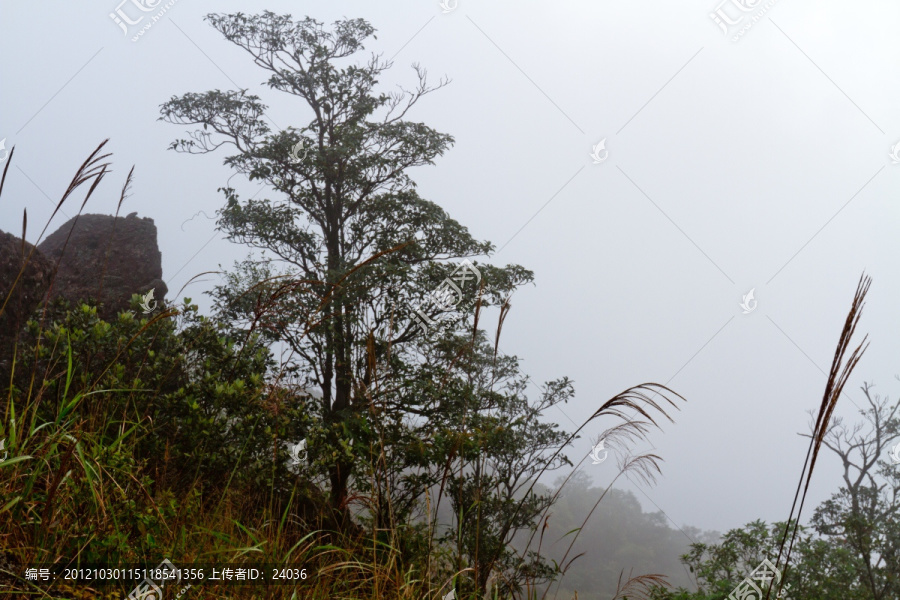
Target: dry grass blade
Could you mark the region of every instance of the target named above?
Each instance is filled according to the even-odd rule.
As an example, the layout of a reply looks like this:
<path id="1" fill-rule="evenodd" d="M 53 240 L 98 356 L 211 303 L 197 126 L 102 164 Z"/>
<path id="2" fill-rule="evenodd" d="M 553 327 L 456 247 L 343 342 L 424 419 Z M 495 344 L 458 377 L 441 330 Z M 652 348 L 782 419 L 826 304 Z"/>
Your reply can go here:
<path id="1" fill-rule="evenodd" d="M 56 277 L 63 259 L 70 240 L 74 232 L 77 221 L 80 216 L 82 211 L 107 172 L 108 163 L 95 167 L 100 170 L 94 171 L 94 166 L 89 169 L 94 179 L 69 229 L 65 240 L 63 244 L 54 268 L 47 294 L 50 297 Z M 90 179 L 89 177 L 81 177 L 77 176 L 73 183 L 77 180 L 78 184 L 73 189 L 71 184 L 65 195 L 57 207 L 53 214 L 55 215 L 69 194 L 80 185 Z M 52 215 L 47 224 L 53 219 Z M 32 251 L 36 250 L 36 245 Z M 43 237 L 44 230 L 41 234 Z"/>
<path id="2" fill-rule="evenodd" d="M 26 246 L 27 219 L 27 207 L 23 211 L 23 219 L 21 240 L 22 242 L 21 246 L 22 250 L 22 256 L 24 261 L 25 256 Z"/>
<path id="3" fill-rule="evenodd" d="M 500 308 L 500 314 L 495 338 L 494 353 L 494 357 L 496 361 L 499 346 L 499 341 L 503 325 L 508 314 L 511 308 L 510 300 L 507 296 Z"/>
<path id="4" fill-rule="evenodd" d="M 637 441 L 646 440 L 646 435 L 650 430 L 650 423 L 643 421 L 626 421 L 608 429 L 601 434 L 600 438 L 613 445 L 623 445 Z"/>
<path id="5" fill-rule="evenodd" d="M 597 500 L 577 530 L 560 562 L 566 569 L 578 556 L 567 562 L 567 558 L 577 540 L 595 511 L 618 478 L 629 471 L 635 471 L 639 478 L 647 485 L 655 483 L 655 476 L 662 473 L 658 462 L 663 460 L 660 456 L 653 454 L 646 454 L 626 457 L 619 465 L 619 472 L 610 484 Z"/>
<path id="6" fill-rule="evenodd" d="M 5 182 L 7 172 L 12 161 L 13 156 L 15 151 L 15 146 L 13 146 L 9 153 L 3 172 L 2 179 L 0 179 L 0 196 L 2 196 L 2 192 Z"/>
<path id="7" fill-rule="evenodd" d="M 576 438 L 579 433 L 595 419 L 605 416 L 616 416 L 624 422 L 607 430 L 605 435 L 632 440 L 645 438 L 651 424 L 659 429 L 658 424 L 645 407 L 649 407 L 662 414 L 669 422 L 674 423 L 673 419 L 666 411 L 663 404 L 654 399 L 657 395 L 677 410 L 681 410 L 670 396 L 686 401 L 684 397 L 664 385 L 653 383 L 645 383 L 626 389 L 607 401 L 573 433 L 565 441 L 553 455 L 551 461 Z M 660 458 L 655 455 L 643 455 L 626 461 L 617 477 L 632 468 L 637 470 L 644 481 L 653 481 L 653 468 L 660 472 L 659 467 L 655 461 Z M 574 469 L 552 497 L 551 506 L 556 501 L 569 479 L 575 473 Z M 531 493 L 535 484 L 545 472 L 546 466 L 534 479 L 525 496 Z M 639 421 L 626 414 L 627 409 L 644 417 L 647 421 Z M 567 557 L 577 537 L 577 533 L 566 553 Z M 529 548 L 534 538 L 533 532 L 525 549 Z M 593 509 L 604 497 L 604 493 Z M 518 515 L 518 509 L 512 518 Z M 565 556 L 561 563 L 565 565 Z M 543 596 L 550 590 L 549 586 Z M 541 519 L 547 516 L 545 512 Z"/>
<path id="8" fill-rule="evenodd" d="M 640 440 L 645 440 L 650 428 L 648 423 L 643 421 L 626 421 L 608 429 L 600 435 L 600 439 L 613 445 L 623 445 Z M 562 491 L 581 465 L 588 458 L 584 456 L 579 463 L 564 480 L 552 497 L 554 504 Z M 605 491 L 600 497 L 586 517 L 581 526 L 582 529 L 606 494 Z M 620 471 L 616 478 L 625 472 L 627 464 L 619 464 Z M 534 537 L 533 532 L 526 547 L 530 547 Z M 574 539 L 566 552 L 566 557 L 574 544 Z"/>
<path id="9" fill-rule="evenodd" d="M 206 271 L 197 274 L 190 278 L 178 291 L 175 295 L 175 297 L 179 297 L 186 287 L 191 284 L 195 280 L 200 277 L 209 274 L 221 274 L 221 271 Z"/>
<path id="10" fill-rule="evenodd" d="M 649 594 L 654 587 L 671 587 L 664 575 L 658 574 L 647 574 L 631 577 L 631 573 L 629 573 L 629 578 L 623 583 L 624 570 L 620 572 L 616 592 L 612 599 L 613 600 L 633 598 L 647 600 L 650 598 Z"/>
<path id="11" fill-rule="evenodd" d="M 679 408 L 669 396 L 673 395 L 684 401 L 684 398 L 666 386 L 653 383 L 647 383 L 632 387 L 615 396 L 602 405 L 579 429 L 576 433 L 594 419 L 606 415 L 619 417 L 624 421 L 630 421 L 631 417 L 626 416 L 623 409 L 628 409 L 638 413 L 655 426 L 660 427 L 643 405 L 647 405 L 662 414 L 669 422 L 674 423 L 674 421 L 659 403 L 654 400 L 654 396 L 660 396 L 673 407 L 677 410 Z"/>
<path id="12" fill-rule="evenodd" d="M 121 191 L 114 218 L 112 230 L 108 238 L 106 251 L 104 255 L 104 260 L 100 280 L 99 290 L 97 296 L 102 297 L 104 281 L 105 281 L 109 257 L 115 235 L 116 227 L 118 223 L 118 217 L 122 205 L 127 196 L 133 180 L 134 166 L 131 167 Z"/>
<path id="13" fill-rule="evenodd" d="M 39 239 L 42 237 L 50 223 L 67 199 L 73 193 L 83 184 L 92 179 L 96 180 L 87 197 L 89 197 L 93 190 L 106 173 L 110 164 L 100 162 L 112 155 L 110 153 L 98 155 L 102 148 L 108 143 L 109 139 L 107 138 L 93 151 L 79 168 L 50 217 L 47 222 L 43 230 Z"/>
<path id="14" fill-rule="evenodd" d="M 645 404 L 659 412 L 671 423 L 675 422 L 664 409 L 662 405 L 654 400 L 654 396 L 660 396 L 676 410 L 680 410 L 670 396 L 686 401 L 680 394 L 663 385 L 654 383 L 645 383 L 626 389 L 607 401 L 573 433 L 564 442 L 551 458 L 555 457 L 576 438 L 579 433 L 595 419 L 604 416 L 612 416 L 620 418 L 624 422 L 615 427 L 608 429 L 606 433 L 618 437 L 644 439 L 646 432 L 650 430 L 648 423 L 659 428 L 658 424 L 641 404 Z M 645 417 L 647 421 L 636 421 L 624 412 L 627 408 Z M 571 476 L 570 474 L 554 495 L 554 502 Z M 544 474 L 543 469 L 537 476 L 535 481 Z M 531 487 L 526 494 L 531 492 L 534 482 Z"/>
<path id="15" fill-rule="evenodd" d="M 6 297 L 0 305 L 0 315 L 4 311 L 16 287 L 23 276 L 32 256 L 36 250 L 38 244 L 43 237 L 53 218 L 60 209 L 68 197 L 84 183 L 93 179 L 93 183 L 85 198 L 81 208 L 83 208 L 106 173 L 110 163 L 100 162 L 111 154 L 98 155 L 100 151 L 108 141 L 108 139 L 102 142 L 88 157 L 75 174 L 62 198 L 47 221 L 30 252 L 24 260 L 19 272 Z M 23 224 L 23 250 L 24 248 L 24 228 L 27 223 L 27 216 Z M 3 181 L 4 181 L 9 165 L 8 162 L 4 170 Z M 0 193 L 2 193 L 2 181 L 0 181 Z M 51 280 L 51 289 L 54 276 Z M 63 253 L 66 249 L 64 244 Z"/>
<path id="16" fill-rule="evenodd" d="M 836 350 L 816 424 L 815 433 L 815 444 L 810 465 L 810 472 L 814 467 L 822 442 L 832 415 L 849 377 L 868 345 L 866 334 L 860 344 L 851 354 L 850 358 L 841 366 L 845 354 L 860 318 L 865 298 L 871 283 L 871 278 L 862 274 Z"/>
<path id="17" fill-rule="evenodd" d="M 789 525 L 794 520 L 794 525 L 782 570 L 786 573 L 794 543 L 799 529 L 800 518 L 820 449 L 836 406 L 850 375 L 868 346 L 868 334 L 852 352 L 846 362 L 844 359 L 861 316 L 865 301 L 872 279 L 863 273 L 860 278 L 854 297 L 838 342 L 814 428 L 788 520 Z M 776 564 L 780 564 L 790 526 L 783 535 Z M 770 585 L 766 596 L 768 600 L 772 590 Z"/>
<path id="18" fill-rule="evenodd" d="M 620 471 L 623 473 L 634 471 L 638 478 L 648 486 L 656 483 L 656 475 L 661 475 L 661 469 L 659 465 L 663 460 L 659 455 L 653 454 L 645 454 L 636 456 L 628 456 L 619 465 Z"/>

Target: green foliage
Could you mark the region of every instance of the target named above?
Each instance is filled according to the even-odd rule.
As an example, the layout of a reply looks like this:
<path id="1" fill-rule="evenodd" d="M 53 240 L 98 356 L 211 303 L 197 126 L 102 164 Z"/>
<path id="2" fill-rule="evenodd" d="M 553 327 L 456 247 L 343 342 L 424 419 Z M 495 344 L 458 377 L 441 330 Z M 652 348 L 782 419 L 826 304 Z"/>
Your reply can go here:
<path id="1" fill-rule="evenodd" d="M 729 530 L 718 544 L 691 544 L 691 550 L 681 558 L 697 579 L 698 591 L 691 593 L 683 588 L 673 591 L 658 589 L 654 592 L 653 600 L 722 600 L 767 557 L 774 564 L 787 524 L 782 522 L 769 525 L 757 519 L 740 529 Z M 785 587 L 790 586 L 786 596 L 795 599 L 815 598 L 819 600 L 872 600 L 857 576 L 859 562 L 847 548 L 816 537 L 801 525 L 788 570 L 784 575 Z"/>
<path id="2" fill-rule="evenodd" d="M 431 460 L 439 468 L 441 486 L 452 508 L 454 520 L 441 539 L 456 549 L 457 569 L 462 565 L 472 568 L 471 581 L 473 590 L 484 590 L 492 570 L 503 575 L 497 585 L 502 596 L 517 591 L 527 582 L 534 586 L 557 575 L 544 558 L 532 552 L 518 554 L 510 544 L 516 533 L 536 531 L 541 514 L 552 504 L 551 495 L 542 488 L 534 489 L 534 483 L 540 475 L 571 464 L 561 450 L 568 444 L 567 435 L 557 424 L 547 422 L 544 417 L 547 410 L 570 399 L 574 393 L 570 382 L 566 379 L 548 383 L 535 401 L 527 396 L 528 378 L 520 373 L 517 357 L 497 355 L 480 331 L 475 338 L 447 335 L 436 345 L 422 345 L 426 357 L 401 400 L 414 403 L 416 412 L 428 418 L 415 432 L 417 437 L 433 440 L 440 454 Z M 434 365 L 449 365 L 441 375 L 433 371 Z"/>
<path id="3" fill-rule="evenodd" d="M 236 340 L 210 320 L 197 314 L 197 306 L 186 303 L 180 313 L 148 318 L 123 311 L 112 324 L 99 319 L 96 309 L 84 304 L 70 310 L 61 301 L 47 311 L 45 326 L 33 320 L 23 341 L 14 397 L 22 398 L 30 388 L 36 404 L 32 422 L 73 420 L 97 436 L 98 444 L 108 445 L 127 432 L 133 436 L 135 457 L 159 482 L 185 489 L 199 475 L 206 481 L 226 483 L 229 479 L 268 487 L 288 474 L 283 466 L 271 469 L 273 450 L 286 457 L 277 440 L 296 439 L 304 423 L 303 400 L 276 398 L 268 393 L 266 374 L 271 362 L 269 351 L 252 338 Z"/>

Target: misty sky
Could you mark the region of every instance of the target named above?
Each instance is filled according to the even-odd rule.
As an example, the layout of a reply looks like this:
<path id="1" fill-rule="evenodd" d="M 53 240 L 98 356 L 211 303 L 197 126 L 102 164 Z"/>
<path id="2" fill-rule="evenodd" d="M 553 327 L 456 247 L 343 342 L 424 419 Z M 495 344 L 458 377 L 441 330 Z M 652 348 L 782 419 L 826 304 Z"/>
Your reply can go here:
<path id="1" fill-rule="evenodd" d="M 165 149 L 187 130 L 158 121 L 160 103 L 187 92 L 244 88 L 260 95 L 277 127 L 303 126 L 312 114 L 301 101 L 261 85 L 268 75 L 203 20 L 205 13 L 269 10 L 322 20 L 363 17 L 379 31 L 366 48 L 394 61 L 381 89 L 414 85 L 413 61 L 427 68 L 432 83 L 449 76 L 451 84 L 424 98 L 407 117 L 454 136 L 457 144 L 433 166 L 412 171 L 420 193 L 497 247 L 493 264 L 518 263 L 534 271 L 536 283 L 517 292 L 503 331 L 501 350 L 520 356 L 524 370 L 537 382 L 567 375 L 575 381 L 577 400 L 550 415 L 571 430 L 612 395 L 643 381 L 667 384 L 687 398 L 674 424 L 652 434 L 653 447 L 665 459 L 663 475 L 654 488 L 631 485 L 646 510 L 663 510 L 673 523 L 723 531 L 755 519 L 786 519 L 805 454 L 808 411 L 820 402 L 830 361 L 859 276 L 865 269 L 874 279 L 857 340 L 870 332 L 871 345 L 850 381 L 837 413 L 855 420 L 863 380 L 894 400 L 900 393 L 900 319 L 896 316 L 900 294 L 900 168 L 889 155 L 900 139 L 900 3 L 777 0 L 736 43 L 709 18 L 718 7 L 732 20 L 757 14 L 765 3 L 746 13 L 716 0 L 681 2 L 459 2 L 446 14 L 436 1 L 253 2 L 179 0 L 135 43 L 109 17 L 118 3 L 0 2 L 0 139 L 17 150 L 0 204 L 0 229 L 19 235 L 26 206 L 32 243 L 82 160 L 107 136 L 116 172 L 106 179 L 85 212 L 112 214 L 129 167 L 136 165 L 133 192 L 121 211 L 155 219 L 170 300 L 193 275 L 229 266 L 249 251 L 218 236 L 211 219 L 224 200 L 218 191 L 233 174 L 221 163 L 228 150 L 200 157 Z M 839 486 L 840 464 L 825 452 L 815 475 L 805 515 Z M 207 291 L 219 278 L 207 275 L 181 292 L 209 310 Z M 609 422 L 596 422 L 570 453 L 577 463 Z M 243 198 L 271 193 L 237 174 L 230 181 Z M 615 460 L 594 465 L 583 467 L 599 484 L 611 481 Z M 604 138 L 609 158 L 595 165 L 589 153 Z M 739 303 L 754 288 L 757 308 L 745 315 Z M 74 216 L 82 195 L 62 210 Z M 50 232 L 67 219 L 58 214 Z"/>

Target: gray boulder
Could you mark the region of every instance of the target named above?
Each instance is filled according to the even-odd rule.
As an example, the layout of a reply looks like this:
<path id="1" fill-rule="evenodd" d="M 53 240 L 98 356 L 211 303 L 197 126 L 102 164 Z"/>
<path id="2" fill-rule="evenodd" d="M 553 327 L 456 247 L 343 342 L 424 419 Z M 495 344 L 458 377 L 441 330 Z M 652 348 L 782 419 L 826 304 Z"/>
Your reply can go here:
<path id="1" fill-rule="evenodd" d="M 115 217 L 110 215 L 84 214 L 70 220 L 38 245 L 38 249 L 54 263 L 62 257 L 50 294 L 51 298 L 62 297 L 70 301 L 93 299 L 100 303 L 99 315 L 110 321 L 119 311 L 128 310 L 133 293 L 144 294 L 153 288 L 156 301 L 162 301 L 169 290 L 162 279 L 161 253 L 157 241 L 157 229 L 152 219 L 137 217 L 135 212 L 125 217 Z"/>

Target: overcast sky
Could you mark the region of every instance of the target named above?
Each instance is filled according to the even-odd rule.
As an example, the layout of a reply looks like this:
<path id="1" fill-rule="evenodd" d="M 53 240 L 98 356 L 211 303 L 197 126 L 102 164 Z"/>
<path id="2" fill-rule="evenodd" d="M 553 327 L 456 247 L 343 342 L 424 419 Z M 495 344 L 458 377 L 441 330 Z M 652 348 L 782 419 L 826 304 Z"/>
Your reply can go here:
<path id="1" fill-rule="evenodd" d="M 871 334 L 871 346 L 852 377 L 837 412 L 853 420 L 864 380 L 895 400 L 900 392 L 900 322 L 897 312 L 900 295 L 900 168 L 889 155 L 900 139 L 900 3 L 769 0 L 744 13 L 731 1 L 647 2 L 453 2 L 445 14 L 437 1 L 256 2 L 179 0 L 135 43 L 110 17 L 118 3 L 0 2 L 0 139 L 17 150 L 0 205 L 0 229 L 19 234 L 23 207 L 28 209 L 32 243 L 81 161 L 107 136 L 115 168 L 85 212 L 112 214 L 128 168 L 136 166 L 133 192 L 121 211 L 155 219 L 170 298 L 194 275 L 228 266 L 248 252 L 217 235 L 212 218 L 224 199 L 217 191 L 232 175 L 218 154 L 191 157 L 165 149 L 186 130 L 156 120 L 160 103 L 187 92 L 248 88 L 271 107 L 271 119 L 282 128 L 305 125 L 311 115 L 296 100 L 261 85 L 267 75 L 202 19 L 205 13 L 268 10 L 326 21 L 363 17 L 379 31 L 366 48 L 395 60 L 382 88 L 416 83 L 410 64 L 420 62 L 434 82 L 446 75 L 453 83 L 422 100 L 408 116 L 454 136 L 457 144 L 434 166 L 413 171 L 421 195 L 441 205 L 477 237 L 495 243 L 494 264 L 517 263 L 535 271 L 536 283 L 517 292 L 500 347 L 522 358 L 524 370 L 537 382 L 567 375 L 575 381 L 577 401 L 550 415 L 571 430 L 614 394 L 641 382 L 666 383 L 688 399 L 674 424 L 652 435 L 653 447 L 665 459 L 663 476 L 655 487 L 631 487 L 647 510 L 663 510 L 674 525 L 725 530 L 755 519 L 786 519 L 805 454 L 808 410 L 818 405 L 840 330 L 862 270 L 874 280 L 860 329 Z M 840 464 L 825 453 L 815 474 L 805 516 L 839 486 Z M 182 291 L 208 310 L 207 291 L 218 279 L 211 277 Z M 584 467 L 598 483 L 610 482 L 616 466 L 612 460 Z M 569 455 L 579 460 L 608 423 L 596 423 Z M 270 192 L 236 175 L 230 183 L 245 198 Z M 717 10 L 734 24 L 725 35 L 709 15 Z M 757 307 L 746 315 L 739 304 L 752 288 Z M 605 139 L 604 160 L 596 165 L 589 153 Z M 139 13 L 129 1 L 120 10 L 135 18 Z M 59 214 L 50 232 L 67 219 Z"/>

